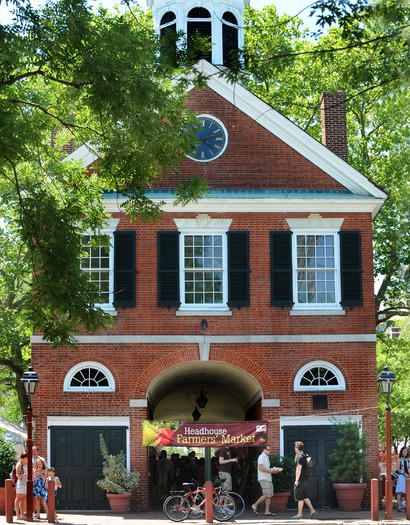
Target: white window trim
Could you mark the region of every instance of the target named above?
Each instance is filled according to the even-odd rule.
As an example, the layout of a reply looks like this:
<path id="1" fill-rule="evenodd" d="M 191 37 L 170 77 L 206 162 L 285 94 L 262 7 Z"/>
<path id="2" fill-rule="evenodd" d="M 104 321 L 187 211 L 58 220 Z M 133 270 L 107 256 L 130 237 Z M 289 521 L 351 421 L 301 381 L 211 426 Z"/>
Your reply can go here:
<path id="1" fill-rule="evenodd" d="M 180 238 L 179 262 L 180 276 L 180 291 L 181 305 L 178 311 L 179 315 L 208 315 L 213 313 L 215 315 L 230 315 L 230 310 L 227 304 L 228 298 L 227 246 L 227 232 L 232 222 L 232 219 L 212 219 L 206 214 L 200 214 L 194 219 L 173 219 L 181 235 Z M 223 263 L 223 303 L 216 305 L 203 304 L 197 305 L 185 304 L 184 267 L 184 235 L 205 235 L 222 235 Z"/>
<path id="2" fill-rule="evenodd" d="M 293 272 L 292 276 L 293 290 L 293 298 L 294 304 L 292 309 L 290 315 L 344 315 L 344 311 L 341 305 L 341 286 L 340 263 L 340 241 L 339 232 L 344 220 L 343 218 L 334 218 L 324 219 L 318 214 L 311 214 L 307 219 L 286 219 L 292 232 L 292 262 Z M 314 304 L 298 303 L 297 272 L 297 235 L 333 235 L 335 240 L 334 246 L 335 250 L 335 302 L 326 304 Z"/>
<path id="3" fill-rule="evenodd" d="M 344 377 L 340 370 L 334 365 L 328 362 L 319 360 L 317 361 L 309 362 L 300 369 L 297 373 L 294 380 L 294 391 L 342 391 L 346 390 L 346 385 Z M 334 374 L 338 381 L 339 385 L 326 385 L 320 386 L 316 385 L 312 386 L 301 386 L 301 381 L 305 373 L 312 368 L 317 368 L 320 367 L 325 368 L 329 370 Z"/>
<path id="4" fill-rule="evenodd" d="M 88 392 L 92 393 L 103 392 L 115 392 L 115 381 L 113 376 L 109 369 L 103 365 L 97 362 L 89 361 L 85 361 L 87 362 L 82 362 L 72 367 L 65 377 L 63 387 L 63 391 L 70 392 Z M 102 387 L 71 387 L 71 381 L 76 373 L 85 368 L 94 368 L 96 369 L 105 375 L 108 381 L 109 385 Z"/>
<path id="5" fill-rule="evenodd" d="M 101 230 L 101 234 L 109 236 L 110 245 L 109 250 L 109 296 L 108 302 L 104 303 L 96 303 L 95 306 L 99 308 L 112 315 L 116 315 L 117 312 L 113 305 L 114 299 L 114 233 L 116 230 L 120 219 L 109 219 L 104 219 L 104 225 Z M 81 235 L 88 235 L 92 236 L 96 233 L 90 230 L 85 230 Z"/>

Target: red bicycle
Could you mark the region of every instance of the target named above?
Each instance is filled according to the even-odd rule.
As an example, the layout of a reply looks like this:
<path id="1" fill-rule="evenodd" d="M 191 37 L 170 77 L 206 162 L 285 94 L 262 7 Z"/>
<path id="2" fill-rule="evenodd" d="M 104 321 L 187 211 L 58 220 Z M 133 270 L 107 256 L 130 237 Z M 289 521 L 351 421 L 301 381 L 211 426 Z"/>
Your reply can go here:
<path id="1" fill-rule="evenodd" d="M 204 487 L 198 487 L 196 483 L 183 483 L 184 490 L 170 495 L 165 501 L 163 505 L 164 512 L 170 520 L 177 522 L 182 521 L 190 517 L 196 519 L 203 517 L 205 512 L 205 504 L 206 500 Z M 216 482 L 212 489 L 213 516 L 218 521 L 222 522 L 227 521 L 234 517 L 235 511 L 235 502 L 232 497 L 217 490 L 222 482 Z"/>

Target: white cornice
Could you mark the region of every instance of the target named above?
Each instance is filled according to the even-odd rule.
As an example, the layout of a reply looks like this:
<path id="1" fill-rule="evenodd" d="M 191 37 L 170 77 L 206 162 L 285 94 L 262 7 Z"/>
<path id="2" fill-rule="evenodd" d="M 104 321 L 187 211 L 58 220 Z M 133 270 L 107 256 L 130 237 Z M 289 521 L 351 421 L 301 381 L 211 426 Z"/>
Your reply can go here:
<path id="1" fill-rule="evenodd" d="M 368 197 L 360 198 L 356 196 L 352 199 L 312 198 L 210 198 L 204 198 L 196 202 L 190 202 L 184 206 L 174 206 L 174 199 L 152 198 L 153 202 L 164 202 L 162 210 L 167 213 L 257 213 L 283 213 L 287 212 L 302 213 L 334 213 L 369 213 L 374 217 L 383 204 L 384 199 L 373 199 Z M 122 205 L 126 199 L 117 198 L 105 199 L 104 203 L 109 214 L 122 211 Z"/>

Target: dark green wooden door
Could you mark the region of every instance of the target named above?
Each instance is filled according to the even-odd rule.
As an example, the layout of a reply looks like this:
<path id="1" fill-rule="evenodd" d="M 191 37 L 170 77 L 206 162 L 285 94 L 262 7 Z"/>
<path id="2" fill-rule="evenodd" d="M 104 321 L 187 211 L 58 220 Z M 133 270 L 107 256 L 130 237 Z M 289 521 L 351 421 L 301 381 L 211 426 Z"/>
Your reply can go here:
<path id="1" fill-rule="evenodd" d="M 337 501 L 328 472 L 330 465 L 328 458 L 331 452 L 335 449 L 338 432 L 337 426 L 304 426 L 302 427 L 284 427 L 284 454 L 294 456 L 294 445 L 295 441 L 302 441 L 305 446 L 305 450 L 314 460 L 316 465 L 315 470 L 315 474 L 311 476 L 309 481 L 308 496 L 311 500 L 314 507 L 318 509 L 328 507 L 333 508 L 337 508 Z M 292 506 L 297 507 L 294 501 Z"/>
<path id="2" fill-rule="evenodd" d="M 100 451 L 99 436 L 103 435 L 110 453 L 115 454 L 122 450 L 126 451 L 126 427 L 83 427 L 79 426 L 67 427 L 50 427 L 51 445 L 51 464 L 56 470 L 56 474 L 61 480 L 63 488 L 58 491 L 59 509 L 76 510 L 101 510 L 108 509 L 109 505 L 104 492 L 96 485 L 97 480 L 102 479 L 102 459 Z"/>

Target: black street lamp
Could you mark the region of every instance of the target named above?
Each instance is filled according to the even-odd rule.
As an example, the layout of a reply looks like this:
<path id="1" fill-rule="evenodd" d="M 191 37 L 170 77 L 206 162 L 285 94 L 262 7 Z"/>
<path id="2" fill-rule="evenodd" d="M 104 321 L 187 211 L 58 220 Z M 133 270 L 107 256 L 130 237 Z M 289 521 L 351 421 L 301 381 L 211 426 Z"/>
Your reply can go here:
<path id="1" fill-rule="evenodd" d="M 39 381 L 38 377 L 31 365 L 29 368 L 23 375 L 21 379 L 24 385 L 28 400 L 27 413 L 27 491 L 27 521 L 32 522 L 33 520 L 33 478 L 32 474 L 33 470 L 32 457 L 32 416 L 31 397 L 35 392 L 37 384 Z"/>
<path id="2" fill-rule="evenodd" d="M 393 498 L 391 458 L 391 412 L 389 403 L 391 394 L 396 380 L 395 374 L 386 366 L 377 379 L 380 393 L 387 396 L 386 399 L 386 469 L 385 492 L 385 519 L 389 520 L 393 520 Z"/>

